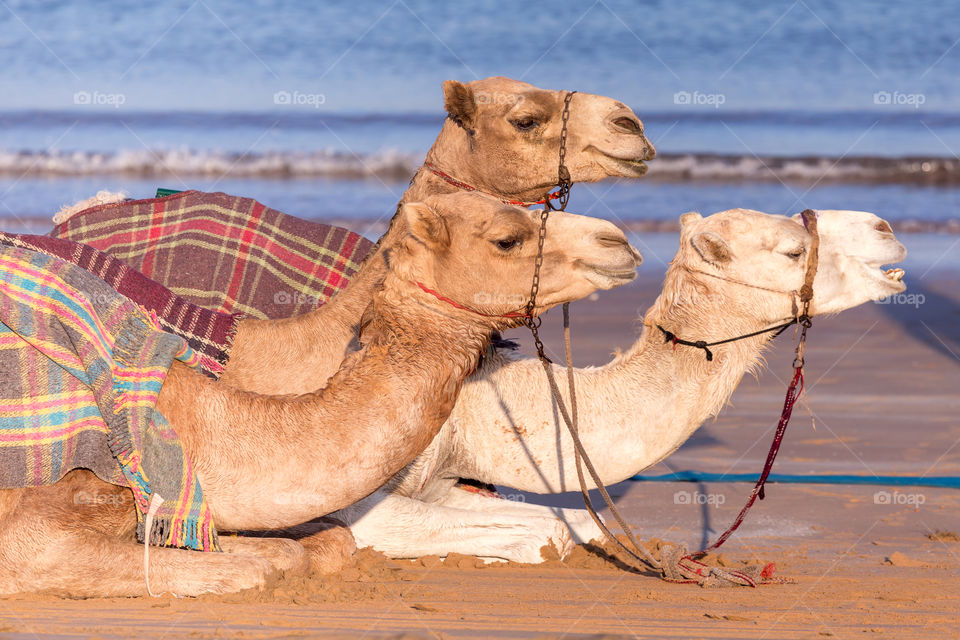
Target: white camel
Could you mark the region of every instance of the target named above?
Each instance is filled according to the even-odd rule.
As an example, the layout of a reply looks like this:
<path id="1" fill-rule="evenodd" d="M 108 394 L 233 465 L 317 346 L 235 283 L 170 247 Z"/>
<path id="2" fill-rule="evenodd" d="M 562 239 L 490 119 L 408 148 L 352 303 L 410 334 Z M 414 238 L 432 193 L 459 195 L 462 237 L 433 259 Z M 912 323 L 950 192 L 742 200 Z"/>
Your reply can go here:
<path id="1" fill-rule="evenodd" d="M 643 318 L 644 330 L 635 344 L 607 365 L 576 370 L 581 437 L 605 484 L 620 482 L 666 458 L 724 406 L 746 372 L 757 368 L 770 334 L 715 347 L 712 363 L 701 350 L 667 345 L 657 323 L 682 338 L 712 342 L 785 322 L 795 315 L 795 296 L 784 292 L 798 291 L 804 277 L 805 254 L 811 238 L 798 219 L 736 208 L 703 218 L 698 214 L 683 215 L 680 247 L 665 277 L 664 290 Z M 548 541 L 541 519 L 549 514 L 566 522 L 576 542 L 600 538 L 600 531 L 585 510 L 563 510 L 499 499 L 457 488 L 458 477 L 540 493 L 556 493 L 578 489 L 571 439 L 557 414 L 539 361 L 501 353 L 485 360 L 483 367 L 468 380 L 447 423 L 425 452 L 380 490 L 334 516 L 348 522 L 359 546 L 369 546 L 395 558 L 458 552 L 502 560 L 541 562 L 539 548 Z M 906 253 L 887 222 L 868 212 L 819 211 L 820 255 L 811 310 L 812 315 L 833 314 L 904 290 L 902 269 L 881 270 L 880 266 L 901 262 Z M 566 397 L 565 372 L 558 367 L 556 373 Z"/>

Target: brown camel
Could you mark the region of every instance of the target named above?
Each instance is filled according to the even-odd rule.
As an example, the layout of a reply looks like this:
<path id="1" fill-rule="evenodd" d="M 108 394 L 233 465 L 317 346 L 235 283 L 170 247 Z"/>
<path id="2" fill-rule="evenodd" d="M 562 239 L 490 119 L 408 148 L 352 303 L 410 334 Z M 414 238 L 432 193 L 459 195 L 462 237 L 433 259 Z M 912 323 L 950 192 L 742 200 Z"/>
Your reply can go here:
<path id="1" fill-rule="evenodd" d="M 452 80 L 443 83 L 447 121 L 400 202 L 421 201 L 431 195 L 458 191 L 453 182 L 461 182 L 505 201 L 536 202 L 557 182 L 561 121 L 566 92 L 545 90 L 507 78 L 495 77 L 463 84 Z M 386 268 L 383 256 L 405 231 L 403 220 L 395 216 L 390 229 L 380 240 L 349 285 L 326 304 L 312 312 L 284 320 L 244 319 L 240 324 L 221 381 L 237 388 L 268 394 L 306 393 L 337 371 L 343 359 L 356 347 L 355 338 L 359 323 Z M 626 105 L 607 97 L 577 92 L 570 101 L 565 163 L 574 182 L 591 182 L 614 176 L 637 178 L 647 173 L 644 161 L 653 158 L 656 151 L 643 134 L 642 123 Z M 606 240 L 613 244 L 624 242 L 622 234 L 611 225 Z M 592 275 L 599 287 L 609 285 L 602 274 Z"/>
<path id="2" fill-rule="evenodd" d="M 303 523 L 356 502 L 383 484 L 425 448 L 450 414 L 462 381 L 474 368 L 491 332 L 517 324 L 515 311 L 526 297 L 537 249 L 538 214 L 475 194 L 457 193 L 402 206 L 404 237 L 385 255 L 386 272 L 374 294 L 368 322 L 362 333 L 363 345 L 321 390 L 301 396 L 271 397 L 235 390 L 187 370 L 165 381 L 157 406 L 177 432 L 192 460 L 215 522 L 221 530 L 269 530 Z M 38 591 L 78 597 L 139 595 L 147 589 L 184 595 L 262 587 L 277 570 L 303 570 L 307 559 L 303 547 L 292 539 L 221 537 L 226 553 L 203 553 L 167 548 L 151 549 L 149 586 L 141 560 L 144 548 L 134 542 L 135 514 L 130 490 L 106 484 L 85 471 L 74 471 L 53 487 L 0 491 L 0 594 Z M 603 282 L 632 280 L 637 253 L 624 242 L 606 243 L 604 221 L 569 214 L 549 219 L 536 314 L 548 307 L 588 295 L 597 288 L 595 274 L 603 273 Z M 79 489 L 99 497 L 78 503 L 74 493 Z M 569 540 L 557 539 L 554 544 L 563 548 Z"/>

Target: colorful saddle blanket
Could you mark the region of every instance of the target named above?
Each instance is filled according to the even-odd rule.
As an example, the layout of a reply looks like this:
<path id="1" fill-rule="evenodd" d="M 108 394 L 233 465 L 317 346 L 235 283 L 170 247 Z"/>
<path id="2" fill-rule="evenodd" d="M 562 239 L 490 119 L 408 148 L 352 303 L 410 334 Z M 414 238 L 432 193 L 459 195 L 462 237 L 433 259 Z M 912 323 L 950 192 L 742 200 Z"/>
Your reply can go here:
<path id="1" fill-rule="evenodd" d="M 203 550 L 218 549 L 215 528 L 194 471 L 173 430 L 155 407 L 166 374 L 175 359 L 196 367 L 199 357 L 180 337 L 164 332 L 151 316 L 90 272 L 58 258 L 22 248 L 0 245 L 0 489 L 54 484 L 72 469 L 87 468 L 106 481 L 132 489 L 138 517 L 138 536 L 142 541 L 148 533 L 152 544 Z M 144 532 L 144 521 L 154 492 L 166 499 L 155 514 L 151 532 Z"/>
<path id="2" fill-rule="evenodd" d="M 88 244 L 115 257 L 194 304 L 226 313 L 240 313 L 259 318 L 284 318 L 307 312 L 326 302 L 336 292 L 346 286 L 373 245 L 363 237 L 343 228 L 307 221 L 276 211 L 254 200 L 225 194 L 188 191 L 159 198 L 123 202 L 92 207 L 76 214 L 52 229 L 51 236 Z"/>

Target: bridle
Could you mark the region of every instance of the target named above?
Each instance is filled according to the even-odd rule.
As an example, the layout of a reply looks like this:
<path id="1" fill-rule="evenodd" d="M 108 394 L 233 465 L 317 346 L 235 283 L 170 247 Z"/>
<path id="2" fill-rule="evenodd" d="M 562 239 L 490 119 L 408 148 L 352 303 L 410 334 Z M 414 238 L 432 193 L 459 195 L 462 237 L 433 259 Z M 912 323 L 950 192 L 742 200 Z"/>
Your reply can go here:
<path id="1" fill-rule="evenodd" d="M 762 471 L 746 503 L 730 527 L 712 544 L 698 552 L 690 553 L 682 546 L 665 544 L 661 546 L 659 561 L 639 542 L 613 502 L 593 464 L 587 455 L 579 436 L 577 407 L 570 342 L 568 307 L 564 305 L 564 336 L 570 405 L 569 413 L 562 398 L 549 362 L 542 354 L 541 360 L 560 414 L 567 426 L 573 440 L 577 473 L 584 503 L 593 520 L 609 539 L 636 561 L 660 573 L 664 581 L 719 586 L 728 585 L 755 586 L 784 581 L 773 577 L 774 568 L 772 562 L 764 567 L 757 577 L 744 572 L 709 566 L 697 560 L 707 553 L 720 547 L 741 524 L 756 500 L 764 498 L 764 485 L 771 471 L 794 407 L 803 390 L 803 372 L 806 335 L 811 323 L 809 312 L 813 294 L 813 284 L 819 261 L 819 237 L 816 214 L 813 210 L 805 210 L 801 215 L 805 226 L 812 237 L 802 287 L 795 292 L 781 291 L 777 292 L 798 296 L 800 303 L 800 314 L 791 322 L 754 333 L 714 343 L 682 340 L 660 328 L 668 335 L 668 341 L 705 349 L 708 361 L 713 359 L 708 347 L 776 330 L 778 335 L 792 324 L 799 324 L 801 328 L 793 362 L 794 375 L 787 389 L 783 407 L 776 431 Z M 609 510 L 625 533 L 629 547 L 612 533 L 596 512 L 587 488 L 583 471 L 585 466 Z M 736 283 L 751 286 L 741 280 Z"/>
<path id="2" fill-rule="evenodd" d="M 791 290 L 776 289 L 762 286 L 687 266 L 682 267 L 688 271 L 746 287 L 790 296 L 794 302 L 794 318 L 788 322 L 734 337 L 711 342 L 699 340 L 695 341 L 682 339 L 659 324 L 654 325 L 665 335 L 665 342 L 698 348 L 704 350 L 707 361 L 713 361 L 713 354 L 708 347 L 721 345 L 768 333 L 775 332 L 771 339 L 775 339 L 789 327 L 797 324 L 803 327 L 802 336 L 805 342 L 806 331 L 812 324 L 808 310 L 813 297 L 813 284 L 819 265 L 819 248 L 820 240 L 817 225 L 816 211 L 808 209 L 801 213 L 801 218 L 812 240 L 808 251 L 803 283 L 799 289 Z"/>
<path id="3" fill-rule="evenodd" d="M 484 317 L 521 318 L 523 324 L 532 331 L 539 358 L 549 362 L 544 352 L 544 347 L 538 332 L 542 320 L 534 315 L 540 284 L 540 273 L 544 258 L 544 247 L 548 217 L 551 211 L 564 211 L 568 203 L 572 182 L 570 173 L 565 163 L 571 100 L 576 91 L 569 91 L 564 95 L 559 146 L 558 180 L 553 193 L 548 192 L 539 200 L 532 202 L 509 200 L 487 192 L 454 178 L 431 163 L 425 161 L 423 167 L 453 186 L 467 191 L 481 193 L 506 204 L 526 207 L 538 204 L 546 205 L 540 215 L 534 270 L 529 298 L 522 312 L 516 311 L 503 314 L 488 314 L 452 300 L 418 282 L 412 282 L 422 290 L 458 309 L 469 311 Z M 568 303 L 563 307 L 567 314 Z"/>
<path id="4" fill-rule="evenodd" d="M 668 342 L 703 349 L 709 362 L 714 356 L 708 348 L 775 331 L 774 339 L 795 323 L 801 327 L 793 364 L 794 376 L 788 387 L 777 429 L 761 474 L 746 503 L 731 526 L 712 544 L 699 552 L 689 553 L 683 546 L 661 545 L 659 561 L 639 542 L 613 502 L 585 449 L 579 436 L 577 402 L 570 339 L 569 302 L 563 305 L 563 330 L 570 404 L 569 411 L 561 394 L 538 331 L 542 320 L 534 315 L 539 288 L 547 221 L 551 211 L 564 211 L 568 202 L 572 180 L 565 163 L 567 131 L 570 102 L 575 90 L 565 94 L 560 139 L 557 190 L 532 203 L 502 199 L 457 180 L 426 161 L 424 167 L 453 186 L 466 190 L 479 192 L 509 204 L 524 206 L 543 203 L 531 292 L 523 313 L 487 314 L 444 297 L 418 282 L 413 283 L 426 292 L 456 307 L 487 317 L 518 317 L 531 330 L 539 360 L 543 367 L 555 402 L 573 440 L 576 469 L 584 503 L 592 518 L 605 535 L 636 561 L 659 572 L 665 581 L 706 585 L 734 585 L 751 586 L 782 581 L 772 577 L 773 563 L 764 567 L 758 578 L 739 571 L 709 566 L 696 560 L 708 552 L 719 548 L 740 525 L 757 498 L 764 499 L 764 486 L 775 460 L 794 406 L 803 391 L 803 371 L 806 334 L 812 323 L 809 314 L 819 257 L 819 237 L 815 212 L 807 209 L 801 214 L 804 225 L 812 237 L 802 287 L 794 291 L 776 290 L 702 271 L 706 275 L 742 285 L 789 295 L 799 302 L 796 318 L 786 323 L 729 339 L 712 342 L 683 340 L 657 324 Z M 596 512 L 586 485 L 584 465 L 609 510 L 628 538 L 630 548 L 613 534 Z"/>

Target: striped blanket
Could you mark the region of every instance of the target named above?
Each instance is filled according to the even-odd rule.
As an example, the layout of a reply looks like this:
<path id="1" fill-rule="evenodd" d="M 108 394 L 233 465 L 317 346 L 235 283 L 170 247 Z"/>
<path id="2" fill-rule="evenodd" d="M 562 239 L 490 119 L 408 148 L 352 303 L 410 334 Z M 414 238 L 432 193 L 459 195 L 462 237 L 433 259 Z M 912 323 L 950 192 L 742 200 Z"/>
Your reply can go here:
<path id="1" fill-rule="evenodd" d="M 132 300 L 155 316 L 163 329 L 181 336 L 198 355 L 201 371 L 216 379 L 222 373 L 240 318 L 239 314 L 227 314 L 203 308 L 186 300 L 117 259 L 92 247 L 74 241 L 43 236 L 0 233 L 0 245 L 25 248 L 70 262 L 90 272 L 110 285 L 117 293 Z"/>
<path id="2" fill-rule="evenodd" d="M 51 256 L 21 248 L 0 245 L 0 489 L 54 484 L 73 468 L 88 468 L 105 481 L 131 488 L 138 517 L 138 539 L 143 540 L 148 533 L 151 544 L 203 550 L 218 549 L 216 531 L 196 477 L 175 433 L 155 408 L 160 389 L 174 358 L 196 367 L 198 357 L 181 338 L 162 331 L 147 313 L 88 271 Z M 145 516 L 155 494 L 166 500 L 155 513 L 152 530 L 145 533 Z"/>
<path id="3" fill-rule="evenodd" d="M 258 318 L 284 318 L 307 312 L 322 304 L 349 282 L 373 244 L 361 236 L 339 227 L 310 222 L 273 210 L 254 200 L 225 194 L 188 191 L 164 197 L 96 206 L 78 213 L 56 226 L 49 235 L 88 244 L 119 259 L 193 304 L 226 313 L 238 312 Z"/>

